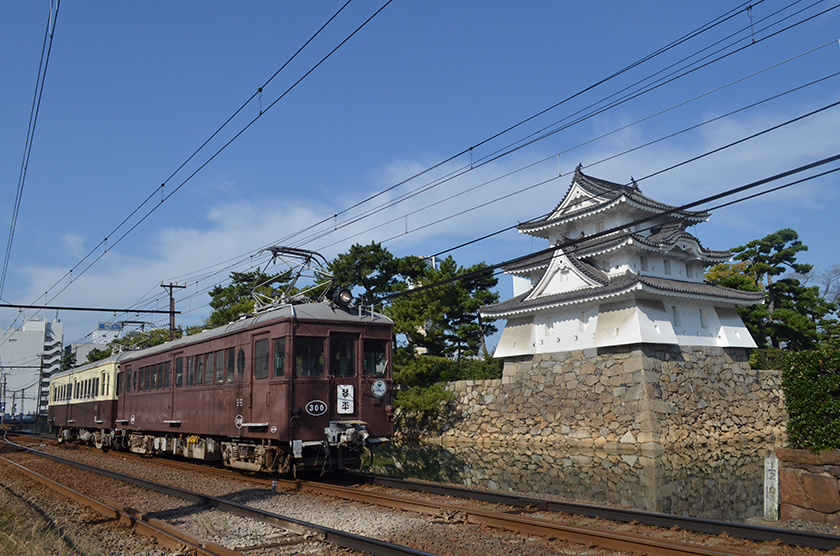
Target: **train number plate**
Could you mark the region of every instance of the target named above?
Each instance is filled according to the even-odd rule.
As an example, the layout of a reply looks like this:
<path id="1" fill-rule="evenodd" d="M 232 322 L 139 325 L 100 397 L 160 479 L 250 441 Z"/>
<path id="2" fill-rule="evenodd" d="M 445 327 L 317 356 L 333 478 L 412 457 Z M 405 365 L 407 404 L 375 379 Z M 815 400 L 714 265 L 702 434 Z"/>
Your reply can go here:
<path id="1" fill-rule="evenodd" d="M 317 416 L 324 415 L 327 411 L 327 405 L 325 402 L 318 400 L 312 400 L 306 404 L 305 408 L 307 413 L 313 416 Z"/>

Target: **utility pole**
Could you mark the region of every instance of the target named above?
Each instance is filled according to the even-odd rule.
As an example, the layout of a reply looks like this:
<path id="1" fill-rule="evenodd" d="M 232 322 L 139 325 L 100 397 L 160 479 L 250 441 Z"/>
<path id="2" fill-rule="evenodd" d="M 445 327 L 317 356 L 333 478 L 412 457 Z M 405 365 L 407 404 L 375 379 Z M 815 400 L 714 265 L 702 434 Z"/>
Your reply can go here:
<path id="1" fill-rule="evenodd" d="M 170 340 L 175 340 L 175 302 L 173 293 L 175 288 L 186 288 L 186 284 L 181 285 L 173 283 L 167 284 L 161 283 L 161 287 L 169 290 L 170 304 Z"/>
<path id="2" fill-rule="evenodd" d="M 40 360 L 39 371 L 39 375 L 36 399 L 37 399 L 35 417 L 35 422 L 38 423 L 41 416 L 42 409 L 46 409 L 46 400 L 44 400 L 43 382 L 44 380 L 44 354 L 38 354 Z"/>
<path id="3" fill-rule="evenodd" d="M 2 384 L 0 384 L 0 391 L 2 394 L 0 397 L 0 424 L 1 422 L 4 429 L 5 427 L 6 399 L 6 373 L 0 370 L 0 374 L 2 374 Z"/>

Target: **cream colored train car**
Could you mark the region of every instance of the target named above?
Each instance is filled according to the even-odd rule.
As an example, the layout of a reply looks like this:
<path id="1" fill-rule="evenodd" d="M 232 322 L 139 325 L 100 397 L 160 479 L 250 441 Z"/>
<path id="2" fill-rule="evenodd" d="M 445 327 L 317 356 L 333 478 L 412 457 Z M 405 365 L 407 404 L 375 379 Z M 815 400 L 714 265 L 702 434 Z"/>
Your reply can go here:
<path id="1" fill-rule="evenodd" d="M 109 358 L 56 374 L 50 378 L 48 417 L 51 427 L 57 434 L 60 441 L 78 440 L 95 445 L 100 448 L 104 445 L 112 445 L 111 439 L 105 438 L 113 433 L 118 397 L 117 379 L 118 362 L 119 356 L 114 356 Z"/>

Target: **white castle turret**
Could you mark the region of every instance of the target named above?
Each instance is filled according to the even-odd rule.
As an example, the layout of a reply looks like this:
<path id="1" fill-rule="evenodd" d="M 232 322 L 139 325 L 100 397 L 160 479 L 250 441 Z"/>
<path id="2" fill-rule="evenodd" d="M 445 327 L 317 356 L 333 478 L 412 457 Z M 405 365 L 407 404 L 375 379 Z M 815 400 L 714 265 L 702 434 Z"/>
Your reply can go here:
<path id="1" fill-rule="evenodd" d="M 565 197 L 546 218 L 518 225 L 519 232 L 546 239 L 552 248 L 507 266 L 504 271 L 514 276 L 514 298 L 482 309 L 483 317 L 508 319 L 494 356 L 504 358 L 634 344 L 657 344 L 751 349 L 756 345 L 735 309 L 762 302 L 763 293 L 747 292 L 712 285 L 703 281 L 706 267 L 730 260 L 730 252 L 708 250 L 685 228 L 708 220 L 709 212 L 680 210 L 644 196 L 635 182 L 623 185 L 587 176 L 578 167 Z"/>

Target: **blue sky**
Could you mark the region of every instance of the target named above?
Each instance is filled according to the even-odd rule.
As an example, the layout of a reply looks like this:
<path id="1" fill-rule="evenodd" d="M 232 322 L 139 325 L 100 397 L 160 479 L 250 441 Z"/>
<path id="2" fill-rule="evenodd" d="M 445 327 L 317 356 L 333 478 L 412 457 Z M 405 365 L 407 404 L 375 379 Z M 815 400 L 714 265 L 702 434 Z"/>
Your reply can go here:
<path id="1" fill-rule="evenodd" d="M 236 270 L 247 270 L 266 261 L 255 253 L 276 242 L 317 250 L 330 258 L 356 244 L 379 240 L 396 255 L 436 253 L 547 212 L 562 199 L 578 162 L 589 175 L 624 183 L 635 177 L 646 195 L 676 206 L 840 153 L 840 108 L 834 108 L 645 180 L 651 174 L 840 100 L 836 77 L 641 148 L 648 143 L 840 71 L 840 10 L 835 2 L 755 1 L 750 15 L 739 2 L 536 2 L 466 1 L 393 2 L 290 90 L 301 78 L 385 3 L 354 0 L 183 169 L 172 174 L 344 4 L 326 0 L 318 2 L 64 2 L 60 6 L 4 289 L 3 303 L 167 309 L 168 297 L 160 283 L 187 283 L 176 295 L 179 325 L 197 324 L 209 315 L 207 290 Z M 728 249 L 788 226 L 811 248 L 799 258 L 823 271 L 840 262 L 836 247 L 840 176 L 835 174 L 713 212 L 710 221 L 690 230 L 710 249 Z M 6 245 L 50 3 L 42 1 L 0 3 L 0 232 Z M 494 160 L 518 141 L 567 124 L 632 84 L 677 70 L 674 65 L 704 49 L 708 65 Z M 494 264 L 547 246 L 513 230 L 450 253 L 465 267 L 480 261 Z M 61 312 L 66 342 L 78 341 L 113 314 Z M 593 88 L 586 89 L 730 11 L 734 16 L 679 46 Z M 356 208 L 344 210 L 476 144 L 477 148 Z M 392 206 L 380 206 L 452 172 L 462 174 Z M 485 140 L 581 91 L 585 92 L 493 140 Z M 20 326 L 18 310 L 0 308 L 0 327 Z M 167 324 L 167 317 L 129 314 L 117 317 Z M 772 33 L 823 10 L 831 10 L 771 38 Z M 256 118 L 244 132 L 192 177 L 194 171 Z M 500 276 L 501 299 L 512 296 L 510 277 Z"/>

